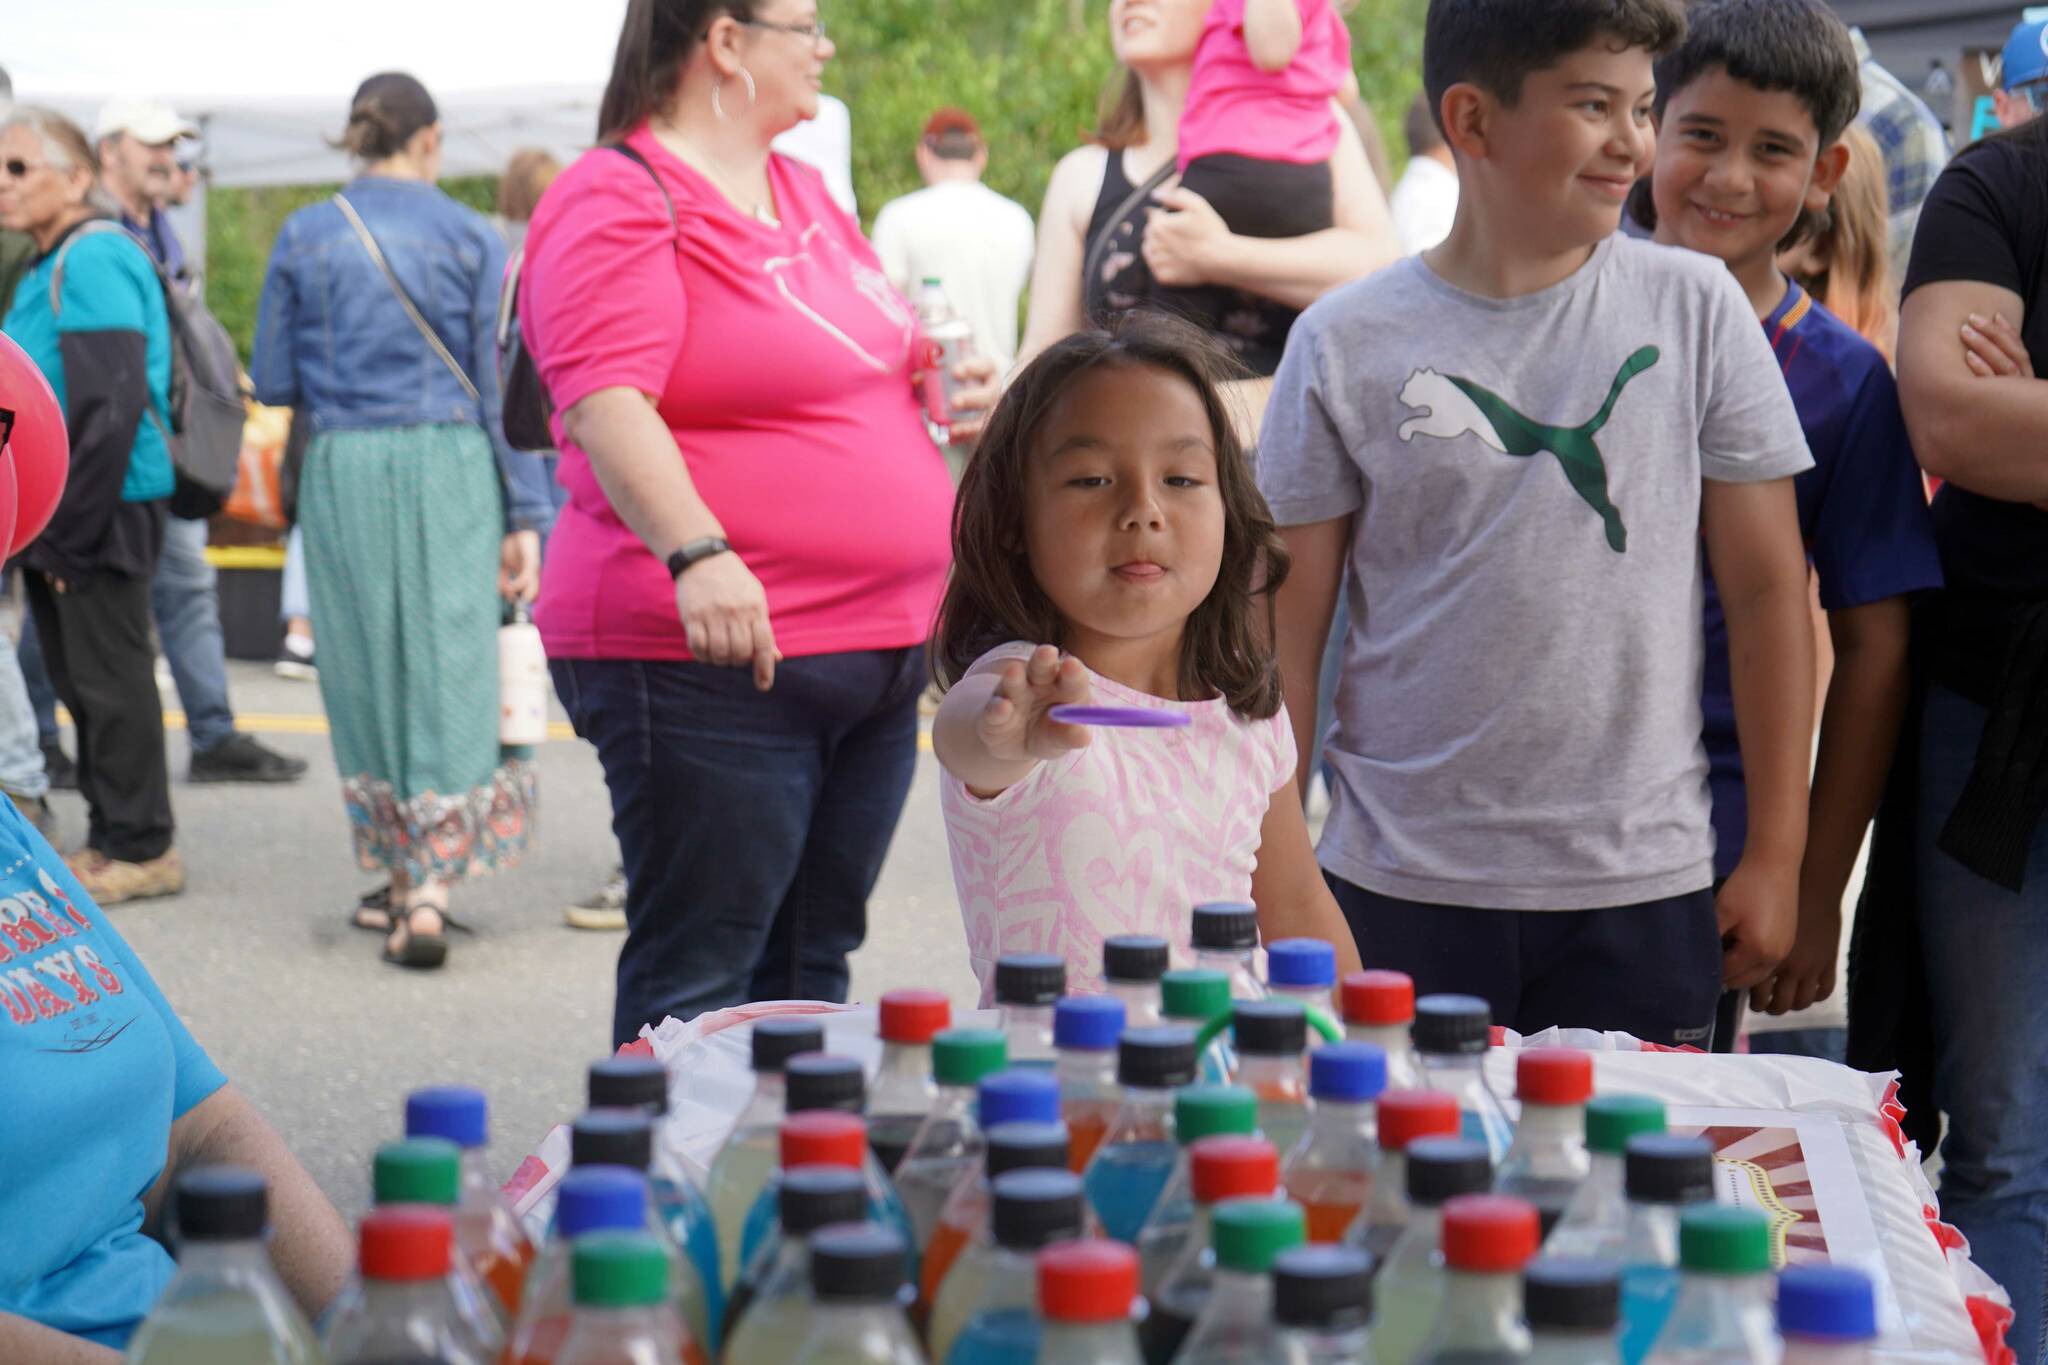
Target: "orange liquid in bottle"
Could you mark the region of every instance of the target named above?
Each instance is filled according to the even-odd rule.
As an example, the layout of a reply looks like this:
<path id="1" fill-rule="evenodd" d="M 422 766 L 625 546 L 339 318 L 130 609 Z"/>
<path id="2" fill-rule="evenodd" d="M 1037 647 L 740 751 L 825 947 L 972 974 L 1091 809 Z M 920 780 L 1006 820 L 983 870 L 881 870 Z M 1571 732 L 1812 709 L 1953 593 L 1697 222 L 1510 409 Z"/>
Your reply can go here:
<path id="1" fill-rule="evenodd" d="M 1105 1137 L 1112 1116 L 1101 1108 L 1087 1107 L 1072 1110 L 1063 1115 L 1070 1137 L 1069 1168 L 1075 1174 L 1083 1173 L 1094 1153 Z"/>
<path id="2" fill-rule="evenodd" d="M 943 1221 L 935 1228 L 924 1254 L 921 1290 L 921 1306 L 927 1311 L 935 1302 L 946 1275 L 968 1242 L 970 1234 L 968 1229 Z"/>
<path id="3" fill-rule="evenodd" d="M 502 1306 L 505 1318 L 508 1322 L 517 1317 L 530 1256 L 507 1255 L 494 1251 L 473 1262 L 476 1274 Z"/>
<path id="4" fill-rule="evenodd" d="M 502 1358 L 503 1365 L 551 1365 L 567 1336 L 570 1321 L 567 1315 L 537 1321 L 525 1340 L 515 1342 L 506 1349 Z"/>
<path id="5" fill-rule="evenodd" d="M 1286 1194 L 1304 1207 L 1308 1241 L 1313 1244 L 1333 1244 L 1341 1242 L 1369 1196 L 1370 1185 L 1354 1173 L 1326 1169 L 1318 1172 L 1299 1173 L 1286 1183 Z"/>

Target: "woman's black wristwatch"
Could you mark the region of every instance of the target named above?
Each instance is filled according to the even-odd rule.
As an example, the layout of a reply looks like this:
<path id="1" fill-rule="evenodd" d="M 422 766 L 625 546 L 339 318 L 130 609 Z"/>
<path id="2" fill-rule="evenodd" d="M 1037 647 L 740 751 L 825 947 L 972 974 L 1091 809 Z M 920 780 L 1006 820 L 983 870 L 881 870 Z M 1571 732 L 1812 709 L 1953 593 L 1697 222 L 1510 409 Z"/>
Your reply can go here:
<path id="1" fill-rule="evenodd" d="M 720 554 L 730 552 L 732 547 L 725 538 L 707 535 L 688 542 L 668 556 L 667 567 L 672 579 L 679 578 L 686 570 L 699 561 Z"/>

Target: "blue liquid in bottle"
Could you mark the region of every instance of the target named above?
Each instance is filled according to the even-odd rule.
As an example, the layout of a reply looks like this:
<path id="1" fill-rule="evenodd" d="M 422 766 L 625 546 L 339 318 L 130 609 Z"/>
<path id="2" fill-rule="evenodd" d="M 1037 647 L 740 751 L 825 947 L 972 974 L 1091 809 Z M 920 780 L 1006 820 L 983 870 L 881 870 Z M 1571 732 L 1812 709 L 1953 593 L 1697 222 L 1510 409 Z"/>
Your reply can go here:
<path id="1" fill-rule="evenodd" d="M 1100 1149 L 1085 1175 L 1084 1189 L 1109 1238 L 1133 1244 L 1172 1174 L 1179 1148 L 1172 1140 L 1148 1140 L 1122 1143 Z"/>
<path id="2" fill-rule="evenodd" d="M 1636 1265 L 1624 1269 L 1621 1278 L 1622 1301 L 1621 1306 L 1622 1320 L 1620 1348 L 1625 1365 L 1639 1365 L 1649 1353 L 1672 1313 L 1679 1291 L 1679 1273 L 1675 1268 L 1650 1265 Z"/>
<path id="3" fill-rule="evenodd" d="M 717 1350 L 716 1336 L 724 1316 L 725 1301 L 716 1227 L 707 1202 L 687 1178 L 678 1179 L 657 1175 L 651 1183 L 658 1213 L 671 1236 L 695 1266 L 704 1290 L 708 1320 L 715 1338 L 707 1349 Z"/>
<path id="4" fill-rule="evenodd" d="M 1012 1307 L 982 1312 L 969 1321 L 949 1351 L 942 1365 L 1034 1365 L 1040 1349 L 1042 1330 L 1037 1314 L 1031 1309 Z"/>

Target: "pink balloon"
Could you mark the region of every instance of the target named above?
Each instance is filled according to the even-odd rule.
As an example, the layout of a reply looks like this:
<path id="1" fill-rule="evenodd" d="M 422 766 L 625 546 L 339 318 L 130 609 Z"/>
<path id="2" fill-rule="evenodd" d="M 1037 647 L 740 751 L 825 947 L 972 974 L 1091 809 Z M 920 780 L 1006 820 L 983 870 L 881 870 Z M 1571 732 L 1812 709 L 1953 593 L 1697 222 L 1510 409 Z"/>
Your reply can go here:
<path id="1" fill-rule="evenodd" d="M 0 447 L 0 544 L 10 544 L 14 529 L 17 523 L 18 501 L 15 472 L 15 464 L 11 445 Z"/>
<path id="2" fill-rule="evenodd" d="M 0 405 L 15 413 L 11 442 L 12 527 L 4 557 L 12 558 L 42 533 L 58 506 L 68 474 L 69 446 L 64 417 L 51 386 L 32 359 L 15 342 L 0 333 Z"/>

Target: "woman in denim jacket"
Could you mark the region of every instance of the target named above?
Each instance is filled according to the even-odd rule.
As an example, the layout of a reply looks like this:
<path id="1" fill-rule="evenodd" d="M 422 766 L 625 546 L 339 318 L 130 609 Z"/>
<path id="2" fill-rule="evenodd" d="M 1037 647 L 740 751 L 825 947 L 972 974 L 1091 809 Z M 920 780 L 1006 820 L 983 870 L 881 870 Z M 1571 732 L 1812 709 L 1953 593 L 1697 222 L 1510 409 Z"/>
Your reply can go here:
<path id="1" fill-rule="evenodd" d="M 356 92 L 342 145 L 365 164 L 340 197 L 294 212 L 276 238 L 261 299 L 253 371 L 260 401 L 299 407 L 314 423 L 299 499 L 323 694 L 359 864 L 391 879 L 360 901 L 353 923 L 386 934 L 385 958 L 411 968 L 441 965 L 450 883 L 513 863 L 530 839 L 537 785 L 526 753 L 499 748 L 496 635 L 505 602 L 530 602 L 538 584 L 539 532 L 551 513 L 543 469 L 504 443 L 492 337 L 506 251 L 488 221 L 436 189 L 442 139 L 431 95 L 410 75 L 374 75 Z"/>

